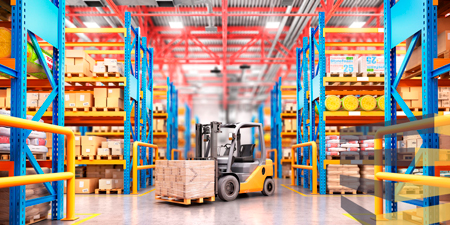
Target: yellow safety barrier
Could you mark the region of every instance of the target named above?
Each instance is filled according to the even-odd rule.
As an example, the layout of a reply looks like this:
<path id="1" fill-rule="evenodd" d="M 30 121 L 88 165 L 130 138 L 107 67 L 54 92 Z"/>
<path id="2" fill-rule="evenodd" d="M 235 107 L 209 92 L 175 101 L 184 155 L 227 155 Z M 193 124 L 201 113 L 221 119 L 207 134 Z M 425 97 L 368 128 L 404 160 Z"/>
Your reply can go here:
<path id="1" fill-rule="evenodd" d="M 47 174 L 29 175 L 0 178 L 0 188 L 5 188 L 40 183 L 67 180 L 66 209 L 66 217 L 62 220 L 75 220 L 79 218 L 75 216 L 75 157 L 74 153 L 75 147 L 75 136 L 71 129 L 60 126 L 31 121 L 29 120 L 17 118 L 9 116 L 0 115 L 0 124 L 3 126 L 34 130 L 60 134 L 67 136 L 67 172 L 64 172 Z"/>
<path id="2" fill-rule="evenodd" d="M 374 169 L 375 185 L 375 214 L 377 220 L 384 220 L 383 213 L 383 180 L 386 180 L 400 182 L 406 182 L 421 185 L 426 185 L 436 187 L 450 188 L 450 179 L 446 178 L 420 175 L 402 174 L 383 172 L 383 156 L 382 152 L 383 146 L 383 139 L 384 135 L 415 130 L 420 130 L 430 128 L 450 125 L 450 116 L 440 116 L 438 117 L 431 118 L 385 127 L 380 129 L 376 132 L 375 139 Z"/>
<path id="3" fill-rule="evenodd" d="M 149 169 L 154 169 L 155 167 L 155 165 L 146 165 L 138 166 L 138 164 L 137 160 L 133 160 L 132 173 L 133 178 L 132 189 L 132 193 L 130 194 L 138 194 L 137 189 L 137 172 L 138 170 Z M 155 149 L 155 159 L 158 160 L 159 160 L 158 150 L 158 146 L 157 145 L 141 142 L 135 141 L 133 144 L 133 156 L 137 159 L 138 152 L 137 150 L 138 146 L 148 147 L 151 148 Z"/>
<path id="4" fill-rule="evenodd" d="M 312 188 L 313 186 L 312 194 L 318 194 L 317 191 L 317 147 L 316 142 L 310 141 L 312 142 L 307 142 L 299 144 L 293 145 L 291 151 L 291 185 L 295 185 L 294 179 L 295 173 L 294 169 L 301 169 L 312 170 Z M 302 165 L 296 165 L 295 162 L 295 155 L 296 149 L 300 148 L 301 147 L 306 147 L 311 145 L 312 149 L 312 156 L 310 162 L 311 165 L 312 163 L 312 166 Z"/>
<path id="5" fill-rule="evenodd" d="M 181 154 L 183 152 L 180 150 L 176 149 L 172 149 L 171 154 L 171 160 L 174 160 L 174 152 L 177 152 Z M 181 159 L 182 159 L 181 155 L 180 158 Z"/>
<path id="6" fill-rule="evenodd" d="M 275 171 L 274 176 L 276 179 L 277 175 L 277 164 L 278 166 L 277 159 L 278 161 L 277 153 L 276 149 L 269 149 L 271 150 L 267 150 L 266 157 L 267 158 L 269 158 L 269 153 L 274 152 L 274 157 L 275 161 L 274 163 Z"/>

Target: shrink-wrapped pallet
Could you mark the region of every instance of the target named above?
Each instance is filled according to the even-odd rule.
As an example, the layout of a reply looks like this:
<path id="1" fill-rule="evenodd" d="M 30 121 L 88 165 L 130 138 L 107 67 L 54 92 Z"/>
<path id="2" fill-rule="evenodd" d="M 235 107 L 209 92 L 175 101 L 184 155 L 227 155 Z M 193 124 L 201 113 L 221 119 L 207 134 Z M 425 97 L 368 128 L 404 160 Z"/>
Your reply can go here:
<path id="1" fill-rule="evenodd" d="M 174 197 L 182 199 L 191 199 L 209 197 L 214 196 L 215 174 L 215 168 L 214 161 L 210 160 L 174 160 L 170 161 L 164 160 L 157 160 L 155 168 L 155 194 L 158 196 Z"/>

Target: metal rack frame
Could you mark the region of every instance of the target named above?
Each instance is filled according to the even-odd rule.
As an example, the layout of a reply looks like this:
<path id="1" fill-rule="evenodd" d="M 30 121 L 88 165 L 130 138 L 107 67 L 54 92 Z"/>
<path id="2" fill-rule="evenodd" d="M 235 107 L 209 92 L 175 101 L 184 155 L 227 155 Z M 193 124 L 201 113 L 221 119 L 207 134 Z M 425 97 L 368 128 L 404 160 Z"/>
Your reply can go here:
<path id="1" fill-rule="evenodd" d="M 271 106 L 271 149 L 277 149 L 277 155 L 278 159 L 277 160 L 278 178 L 282 178 L 282 168 L 281 164 L 282 152 L 282 142 L 281 137 L 282 125 L 281 114 L 282 110 L 281 83 L 281 76 L 276 83 L 271 91 L 271 100 L 270 98 Z M 274 160 L 275 155 L 271 152 L 271 159 Z"/>
<path id="2" fill-rule="evenodd" d="M 191 128 L 191 110 L 188 104 L 186 102 L 185 104 L 185 130 L 184 134 L 185 142 L 184 157 L 187 161 L 188 157 L 188 152 L 190 151 L 191 147 L 191 132 L 190 134 Z"/>
<path id="3" fill-rule="evenodd" d="M 11 98 L 11 116 L 26 119 L 27 63 L 27 38 L 30 37 L 36 52 L 53 90 L 41 108 L 33 117 L 32 121 L 39 121 L 49 106 L 53 104 L 52 124 L 64 127 L 64 104 L 59 104 L 64 102 L 64 71 L 56 65 L 64 65 L 65 57 L 65 0 L 54 0 L 50 1 L 40 0 L 29 1 L 25 0 L 12 1 L 12 59 L 16 68 L 12 69 L 0 64 L 0 71 L 5 73 L 11 77 Z M 43 197 L 27 200 L 25 198 L 25 186 L 10 187 L 10 211 L 9 216 L 10 224 L 25 224 L 25 207 L 47 202 L 52 202 L 52 219 L 60 220 L 63 216 L 64 201 L 63 196 L 63 180 L 44 184 L 50 195 Z M 26 174 L 26 160 L 28 159 L 38 175 L 44 173 L 26 143 L 26 139 L 31 131 L 18 128 L 11 128 L 11 137 L 10 142 L 12 151 L 11 156 L 14 166 L 14 176 L 22 176 Z M 53 134 L 53 159 L 51 163 L 53 173 L 64 172 L 64 140 L 63 135 Z M 53 47 L 53 58 L 54 66 L 52 70 L 48 67 L 37 41 L 36 35 L 45 40 Z M 41 24 L 47 24 L 43 28 Z"/>
<path id="4" fill-rule="evenodd" d="M 167 130 L 168 134 L 167 137 L 166 158 L 171 161 L 171 155 L 172 149 L 178 149 L 178 89 L 177 91 L 172 81 L 171 83 L 169 76 L 167 79 L 167 111 L 168 115 L 167 122 Z M 174 156 L 174 160 L 177 160 L 179 157 L 179 152 Z"/>
<path id="5" fill-rule="evenodd" d="M 398 1 L 397 3 L 393 0 L 384 0 L 384 39 L 385 45 L 384 49 L 385 65 L 385 105 L 385 122 L 386 126 L 395 124 L 397 119 L 396 105 L 398 103 L 405 114 L 412 122 L 416 120 L 415 114 L 409 108 L 396 90 L 414 48 L 421 34 L 422 62 L 422 75 L 423 119 L 433 117 L 439 113 L 437 104 L 438 94 L 438 76 L 450 70 L 450 64 L 437 68 L 433 68 L 433 59 L 437 57 L 437 10 L 433 0 Z M 386 172 L 397 173 L 397 135 L 385 135 L 385 144 L 390 147 L 385 149 L 386 162 L 385 167 Z M 439 218 L 439 211 L 432 206 L 439 204 L 439 196 L 426 197 L 421 201 L 406 202 L 424 207 L 424 214 L 423 223 L 426 224 Z M 386 199 L 385 204 L 387 213 L 397 212 L 397 202 L 393 201 L 395 194 L 403 185 L 395 188 L 395 182 L 386 181 Z M 404 59 L 398 72 L 396 70 L 396 45 L 413 35 L 413 37 Z M 423 133 L 419 132 L 423 140 L 421 148 L 428 149 L 435 149 L 439 148 L 439 138 L 437 134 L 431 132 Z M 430 159 L 436 159 L 435 151 L 428 151 L 424 154 L 419 153 L 408 168 L 405 174 L 412 174 L 415 167 L 416 158 L 423 157 L 424 162 L 435 161 Z M 435 168 L 431 165 L 424 164 L 423 169 L 423 174 L 429 176 L 435 176 Z M 424 195 L 433 196 L 434 187 L 424 186 Z M 424 14 L 423 17 L 416 16 Z"/>

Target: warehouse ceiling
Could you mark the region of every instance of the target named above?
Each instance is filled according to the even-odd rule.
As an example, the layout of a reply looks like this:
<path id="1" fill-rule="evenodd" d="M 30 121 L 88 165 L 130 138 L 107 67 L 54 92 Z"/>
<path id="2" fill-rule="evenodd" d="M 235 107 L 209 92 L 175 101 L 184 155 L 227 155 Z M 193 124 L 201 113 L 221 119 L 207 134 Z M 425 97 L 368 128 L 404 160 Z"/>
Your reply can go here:
<path id="1" fill-rule="evenodd" d="M 309 35 L 308 27 L 317 26 L 318 16 L 288 16 L 296 14 L 316 14 L 320 11 L 326 11 L 326 27 L 348 27 L 355 21 L 366 22 L 365 27 L 376 27 L 382 25 L 382 0 L 318 0 L 314 1 L 290 0 L 66 0 L 67 10 L 67 19 L 77 27 L 85 27 L 84 22 L 94 22 L 101 27 L 122 27 L 124 11 L 132 12 L 132 25 L 140 27 L 142 36 L 149 37 L 149 46 L 154 47 L 155 55 L 155 81 L 162 83 L 168 75 L 180 89 L 181 93 L 189 94 L 192 99 L 210 99 L 226 106 L 232 103 L 239 104 L 240 100 L 249 99 L 250 103 L 255 105 L 267 100 L 272 86 L 279 76 L 283 78 L 283 84 L 293 84 L 295 80 L 295 62 L 294 53 L 296 48 L 302 45 L 302 38 Z M 178 22 L 183 28 L 171 28 L 170 22 Z M 121 37 L 111 37 L 103 41 L 120 41 Z M 335 41 L 342 41 L 346 37 L 330 36 Z M 268 23 L 279 24 L 273 28 L 265 28 Z M 99 37 L 87 35 L 93 41 L 99 41 Z M 76 41 L 81 37 L 73 35 L 71 41 Z M 240 70 L 242 65 L 249 65 L 248 69 Z M 201 16 L 208 13 L 218 16 Z M 373 37 L 369 37 L 374 41 L 382 41 Z M 206 27 L 213 27 L 214 29 L 206 31 Z M 220 73 L 210 72 L 216 68 Z M 235 16 L 231 14 L 240 14 L 243 16 Z M 225 29 L 227 35 L 222 35 Z"/>

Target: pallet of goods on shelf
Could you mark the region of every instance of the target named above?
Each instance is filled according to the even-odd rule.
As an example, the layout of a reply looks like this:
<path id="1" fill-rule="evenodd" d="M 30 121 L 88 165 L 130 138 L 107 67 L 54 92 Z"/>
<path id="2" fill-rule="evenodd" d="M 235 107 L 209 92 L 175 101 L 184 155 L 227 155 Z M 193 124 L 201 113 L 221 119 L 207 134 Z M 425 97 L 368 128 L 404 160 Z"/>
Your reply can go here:
<path id="1" fill-rule="evenodd" d="M 347 95 L 342 97 L 342 98 L 336 95 L 327 95 L 325 101 L 325 109 L 328 111 L 384 111 L 384 95 L 376 96 L 368 95 L 364 95 L 359 97 L 354 95 Z M 316 105 L 315 111 L 318 113 L 318 109 Z"/>
<path id="2" fill-rule="evenodd" d="M 121 165 L 86 165 L 88 166 L 78 167 L 75 169 L 83 168 L 83 173 L 80 172 L 80 175 L 76 177 L 75 182 L 76 187 L 75 192 L 77 194 L 103 193 L 104 190 L 108 194 L 113 192 L 120 194 L 123 192 L 123 188 L 124 172 Z"/>
<path id="3" fill-rule="evenodd" d="M 93 69 L 95 64 L 95 60 L 91 57 L 83 50 L 66 50 L 65 53 L 66 58 L 65 59 L 65 71 L 66 77 L 92 77 L 93 75 Z"/>
<path id="4" fill-rule="evenodd" d="M 359 165 L 360 171 L 360 184 L 358 190 L 359 191 L 365 194 L 370 193 L 374 193 L 374 166 L 372 165 Z"/>
<path id="5" fill-rule="evenodd" d="M 368 135 L 341 135 L 343 136 L 335 135 L 327 135 L 326 138 L 326 145 L 325 143 L 327 159 L 332 160 L 332 159 L 351 160 L 359 160 L 363 158 L 362 152 L 367 151 L 371 152 L 373 155 L 374 145 L 374 136 Z"/>
<path id="6" fill-rule="evenodd" d="M 93 71 L 93 77 L 119 77 L 123 76 L 124 72 L 124 67 L 123 63 L 119 62 L 117 62 L 117 59 L 113 59 L 105 58 L 104 61 L 97 61 L 97 64 L 94 66 Z"/>
<path id="7" fill-rule="evenodd" d="M 437 48 L 438 58 L 433 60 L 434 64 L 434 69 L 436 69 L 447 64 L 450 59 L 450 39 L 448 39 L 450 34 L 450 30 L 439 30 L 439 24 L 438 29 L 437 44 Z M 402 79 L 407 79 L 422 75 L 422 50 L 421 43 L 422 42 L 418 41 L 416 46 L 411 55 L 408 63 L 405 69 L 405 73 Z M 449 74 L 443 76 L 448 78 Z M 448 17 L 446 22 L 449 23 Z"/>
<path id="8" fill-rule="evenodd" d="M 214 201 L 215 196 L 214 192 L 215 182 L 214 166 L 215 167 L 214 161 L 206 160 L 207 161 L 191 160 L 173 160 L 169 161 L 165 160 L 157 160 L 155 170 L 155 193 L 156 199 L 160 200 L 169 201 L 174 203 L 187 204 L 191 204 L 191 201 L 195 201 L 201 203 L 205 200 Z"/>
<path id="9" fill-rule="evenodd" d="M 297 131 L 297 120 L 295 119 L 285 119 L 283 122 L 283 131 L 285 132 L 292 133 L 296 133 Z"/>
<path id="10" fill-rule="evenodd" d="M 50 212 L 50 202 L 43 203 L 27 207 L 25 211 L 25 223 L 29 224 L 33 223 L 47 219 Z M 0 205 L 0 220 L 0 224 L 9 224 L 9 216 L 9 211 L 10 203 L 9 205 L 10 193 L 10 188 L 2 188 L 0 191 L 0 198 L 3 202 Z M 25 199 L 28 200 L 48 196 L 49 193 L 43 183 L 36 184 L 26 185 L 25 190 Z M 25 175 L 35 175 L 36 171 L 32 168 L 27 168 Z M 42 171 L 45 173 L 51 173 L 51 169 L 46 167 L 41 167 Z M 8 172 L 0 171 L 0 177 L 8 177 Z"/>
<path id="11" fill-rule="evenodd" d="M 335 164 L 327 166 L 327 185 L 328 193 L 331 194 L 337 193 L 340 194 L 347 194 L 345 193 L 357 194 L 358 187 L 360 186 L 360 171 L 358 165 L 342 165 Z"/>

